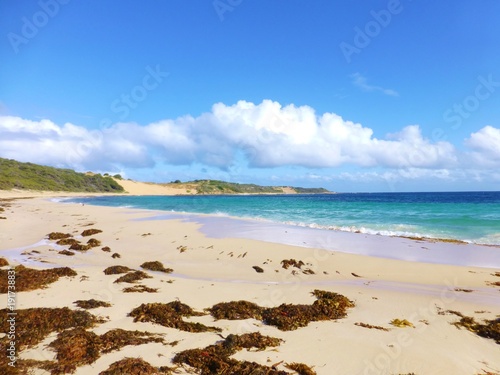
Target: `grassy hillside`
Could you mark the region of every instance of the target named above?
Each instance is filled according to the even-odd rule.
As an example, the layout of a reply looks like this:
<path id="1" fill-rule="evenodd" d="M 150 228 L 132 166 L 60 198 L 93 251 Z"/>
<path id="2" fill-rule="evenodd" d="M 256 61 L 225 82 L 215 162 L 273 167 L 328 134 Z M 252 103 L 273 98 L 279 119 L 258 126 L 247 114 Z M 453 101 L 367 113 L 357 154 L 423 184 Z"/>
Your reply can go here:
<path id="1" fill-rule="evenodd" d="M 179 181 L 168 184 L 166 184 L 184 188 L 198 194 L 281 194 L 291 190 L 297 193 L 329 193 L 329 191 L 323 188 L 303 188 L 293 187 L 285 191 L 283 187 L 271 186 L 263 186 L 252 184 L 244 184 L 234 183 L 217 180 L 196 180 L 183 183 Z"/>
<path id="2" fill-rule="evenodd" d="M 29 163 L 23 163 L 11 160 L 0 158 L 0 190 L 21 189 L 52 191 L 83 192 L 123 192 L 124 188 L 110 177 L 104 177 L 99 174 L 90 175 L 82 173 L 78 173 L 69 169 L 61 169 Z"/>

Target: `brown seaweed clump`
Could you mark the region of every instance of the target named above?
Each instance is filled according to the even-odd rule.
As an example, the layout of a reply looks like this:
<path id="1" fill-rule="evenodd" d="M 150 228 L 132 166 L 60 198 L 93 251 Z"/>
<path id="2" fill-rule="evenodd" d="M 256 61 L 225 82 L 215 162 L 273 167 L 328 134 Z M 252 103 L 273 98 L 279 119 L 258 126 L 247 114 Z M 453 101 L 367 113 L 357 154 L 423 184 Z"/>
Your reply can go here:
<path id="1" fill-rule="evenodd" d="M 111 251 L 110 247 L 106 246 L 103 246 L 101 250 L 105 252 L 111 252 Z"/>
<path id="2" fill-rule="evenodd" d="M 127 293 L 141 293 L 145 292 L 150 293 L 157 293 L 159 289 L 158 288 L 154 288 L 148 287 L 144 285 L 135 285 L 131 287 L 127 287 L 122 290 L 122 292 Z"/>
<path id="3" fill-rule="evenodd" d="M 129 272 L 121 277 L 114 281 L 114 283 L 119 283 L 123 282 L 128 283 L 134 283 L 140 280 L 147 278 L 153 278 L 146 273 L 142 271 L 131 271 L 133 272 Z"/>
<path id="4" fill-rule="evenodd" d="M 259 320 L 262 320 L 262 314 L 263 308 L 254 303 L 247 301 L 242 300 L 238 301 L 224 302 L 215 305 L 208 310 L 212 316 L 216 319 L 241 320 L 252 318 Z"/>
<path id="5" fill-rule="evenodd" d="M 73 303 L 79 307 L 85 309 L 92 309 L 100 307 L 111 307 L 111 304 L 107 302 L 93 299 L 89 299 L 91 300 L 78 300 Z"/>
<path id="6" fill-rule="evenodd" d="M 302 261 L 303 260 L 298 261 L 294 259 L 285 259 L 281 261 L 282 268 L 287 269 L 291 266 L 297 268 L 301 269 L 302 266 L 306 264 Z"/>
<path id="7" fill-rule="evenodd" d="M 251 302 L 245 301 L 235 301 L 216 304 L 209 310 L 212 316 L 218 319 L 224 319 L 235 320 L 252 318 L 262 320 L 264 324 L 276 326 L 279 330 L 288 331 L 307 326 L 312 321 L 333 320 L 344 318 L 347 314 L 347 309 L 353 307 L 354 303 L 344 296 L 333 292 L 319 290 L 315 290 L 311 293 L 318 299 L 312 305 L 294 304 L 281 304 L 280 306 L 269 308 L 263 308 Z"/>
<path id="8" fill-rule="evenodd" d="M 236 360 L 230 357 L 240 350 L 245 349 L 255 348 L 259 350 L 265 350 L 268 346 L 275 347 L 279 345 L 282 340 L 262 335 L 258 332 L 240 335 L 229 334 L 224 341 L 206 347 L 202 349 L 192 349 L 183 351 L 175 355 L 172 361 L 175 363 L 188 365 L 192 367 L 199 373 L 204 375 L 217 374 L 227 374 L 250 375 L 254 374 L 273 375 L 288 375 L 289 373 L 253 362 L 243 361 Z"/>
<path id="9" fill-rule="evenodd" d="M 75 271 L 67 267 L 39 270 L 28 268 L 22 265 L 15 266 L 15 282 L 17 292 L 24 291 L 29 291 L 46 287 L 47 285 L 56 281 L 61 277 L 68 276 L 72 277 L 78 275 Z M 0 270 L 0 294 L 8 292 L 8 270 Z"/>
<path id="10" fill-rule="evenodd" d="M 315 371 L 310 367 L 306 365 L 301 363 L 297 363 L 293 362 L 294 363 L 289 363 L 285 364 L 285 367 L 292 370 L 296 372 L 300 375 L 317 375 Z"/>
<path id="11" fill-rule="evenodd" d="M 16 311 L 16 338 L 19 351 L 26 347 L 31 347 L 38 344 L 48 336 L 51 332 L 59 332 L 67 329 L 76 327 L 81 328 L 89 328 L 98 323 L 104 322 L 86 311 L 78 310 L 72 310 L 66 307 L 61 308 L 39 308 L 21 309 Z M 8 332 L 9 326 L 7 308 L 0 311 L 0 332 Z"/>
<path id="12" fill-rule="evenodd" d="M 0 258 L 0 267 L 3 267 L 9 265 L 9 262 L 4 258 Z"/>
<path id="13" fill-rule="evenodd" d="M 86 251 L 90 249 L 91 249 L 92 246 L 88 244 L 83 244 L 79 242 L 76 242 L 71 245 L 69 249 L 71 250 L 82 251 Z"/>
<path id="14" fill-rule="evenodd" d="M 87 229 L 85 230 L 80 234 L 84 237 L 89 236 L 103 232 L 102 231 L 102 230 L 91 228 L 93 229 Z"/>
<path id="15" fill-rule="evenodd" d="M 258 273 L 263 273 L 264 271 L 261 267 L 257 266 L 253 266 L 252 268 Z"/>
<path id="16" fill-rule="evenodd" d="M 128 267 L 120 265 L 115 265 L 117 266 L 112 266 L 108 267 L 103 271 L 105 275 L 110 275 L 126 273 L 132 270 Z"/>
<path id="17" fill-rule="evenodd" d="M 178 301 L 174 301 L 166 304 L 162 303 L 154 303 L 142 304 L 138 307 L 132 310 L 128 315 L 134 318 L 134 322 L 149 322 L 171 328 L 175 328 L 183 331 L 192 332 L 220 332 L 221 328 L 206 326 L 200 323 L 186 322 L 181 318 L 186 317 L 205 315 L 202 313 L 196 312 L 189 306 Z"/>
<path id="18" fill-rule="evenodd" d="M 121 255 L 118 253 L 113 253 L 112 256 L 113 259 L 117 258 L 121 258 Z"/>
<path id="19" fill-rule="evenodd" d="M 94 238 L 92 238 L 87 241 L 87 245 L 89 245 L 91 247 L 97 247 L 101 245 L 101 241 L 98 240 Z"/>
<path id="20" fill-rule="evenodd" d="M 65 238 L 58 240 L 56 243 L 57 245 L 64 246 L 68 245 L 79 244 L 79 243 L 80 242 L 73 238 Z"/>
<path id="21" fill-rule="evenodd" d="M 173 271 L 173 269 L 169 268 L 165 268 L 161 262 L 157 261 L 149 261 L 151 262 L 146 262 L 140 265 L 140 267 L 151 271 L 157 271 L 167 273 L 172 273 Z"/>
<path id="22" fill-rule="evenodd" d="M 116 362 L 112 363 L 108 369 L 99 373 L 99 375 L 121 375 L 125 374 L 130 375 L 151 375 L 168 374 L 172 373 L 167 369 L 163 368 L 156 368 L 147 362 L 140 358 L 125 358 Z"/>
<path id="23" fill-rule="evenodd" d="M 74 256 L 75 254 L 74 252 L 67 250 L 61 250 L 63 251 L 59 251 L 58 254 L 69 256 Z"/>
<path id="24" fill-rule="evenodd" d="M 59 240 L 68 238 L 73 236 L 72 235 L 68 233 L 56 232 L 52 232 L 48 234 L 49 241 L 50 240 Z"/>
<path id="25" fill-rule="evenodd" d="M 379 326 L 360 322 L 356 322 L 355 325 L 358 326 L 370 329 L 374 329 L 386 331 L 389 331 L 389 329 Z"/>
<path id="26" fill-rule="evenodd" d="M 404 328 L 408 327 L 415 328 L 415 327 L 412 323 L 405 319 L 396 319 L 398 318 L 391 320 L 390 324 L 399 328 Z"/>
<path id="27" fill-rule="evenodd" d="M 483 324 L 476 322 L 473 317 L 463 316 L 458 322 L 452 323 L 457 327 L 463 327 L 470 331 L 475 333 L 479 336 L 492 339 L 498 344 L 500 345 L 500 318 L 492 320 L 485 320 Z"/>

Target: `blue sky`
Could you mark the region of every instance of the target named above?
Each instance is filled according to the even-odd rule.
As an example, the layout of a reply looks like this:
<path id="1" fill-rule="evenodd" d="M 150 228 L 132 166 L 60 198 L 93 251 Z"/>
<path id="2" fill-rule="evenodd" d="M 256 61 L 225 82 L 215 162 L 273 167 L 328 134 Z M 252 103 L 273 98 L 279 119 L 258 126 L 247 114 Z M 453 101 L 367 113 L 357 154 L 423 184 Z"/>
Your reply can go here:
<path id="1" fill-rule="evenodd" d="M 500 3 L 496 1 L 452 1 L 400 0 L 360 2 L 338 1 L 263 1 L 259 0 L 173 1 L 108 1 L 44 0 L 28 2 L 4 0 L 0 4 L 0 156 L 62 167 L 116 173 L 138 180 L 161 181 L 217 178 L 240 182 L 301 186 L 322 186 L 338 191 L 499 190 L 500 142 Z"/>

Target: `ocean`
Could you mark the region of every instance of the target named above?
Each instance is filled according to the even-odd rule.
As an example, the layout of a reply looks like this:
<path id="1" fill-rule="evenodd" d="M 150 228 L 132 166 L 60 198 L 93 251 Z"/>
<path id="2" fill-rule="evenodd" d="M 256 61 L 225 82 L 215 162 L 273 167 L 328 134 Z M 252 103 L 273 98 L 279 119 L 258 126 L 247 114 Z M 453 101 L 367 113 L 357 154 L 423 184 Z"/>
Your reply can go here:
<path id="1" fill-rule="evenodd" d="M 68 201 L 94 205 L 126 207 L 182 213 L 207 214 L 228 217 L 251 219 L 263 222 L 284 224 L 293 226 L 391 236 L 423 237 L 439 239 L 454 239 L 477 244 L 500 245 L 500 192 L 427 192 L 425 193 L 350 193 L 328 194 L 270 195 L 164 196 L 107 196 L 84 198 L 73 198 Z"/>

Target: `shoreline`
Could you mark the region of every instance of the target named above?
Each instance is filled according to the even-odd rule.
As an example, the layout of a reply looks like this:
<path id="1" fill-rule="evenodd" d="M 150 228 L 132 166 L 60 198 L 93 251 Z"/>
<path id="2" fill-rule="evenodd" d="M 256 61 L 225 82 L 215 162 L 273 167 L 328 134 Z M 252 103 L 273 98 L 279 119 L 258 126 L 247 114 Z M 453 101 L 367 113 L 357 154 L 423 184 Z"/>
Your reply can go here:
<path id="1" fill-rule="evenodd" d="M 0 258 L 9 249 L 25 247 L 18 256 L 40 262 L 26 265 L 33 268 L 69 267 L 77 272 L 77 277 L 64 277 L 42 289 L 17 293 L 17 309 L 68 307 L 75 309 L 74 301 L 93 298 L 110 303 L 112 307 L 101 307 L 90 312 L 109 319 L 90 330 L 100 335 L 114 328 L 145 331 L 164 335 L 167 341 L 179 341 L 176 346 L 153 343 L 131 346 L 101 356 L 95 362 L 76 368 L 75 375 L 103 372 L 112 363 L 125 357 L 141 357 L 154 366 L 172 366 L 171 359 L 182 350 L 205 347 L 222 339 L 215 333 L 188 333 L 156 324 L 135 322 L 126 314 L 143 303 L 180 301 L 200 311 L 218 303 L 244 299 L 262 306 L 274 307 L 283 303 L 309 304 L 314 301 L 310 293 L 316 289 L 340 293 L 356 303 L 341 320 L 314 322 L 298 330 L 282 331 L 255 319 L 235 320 L 215 320 L 209 315 L 185 319 L 222 328 L 222 335 L 256 332 L 286 340 L 280 346 L 260 351 L 240 351 L 233 357 L 268 365 L 285 361 L 277 367 L 294 375 L 283 363 L 300 362 L 311 366 L 318 375 L 341 373 L 371 374 L 380 373 L 446 373 L 476 375 L 486 368 L 499 372 L 499 344 L 452 325 L 460 318 L 446 311 L 456 311 L 479 320 L 495 318 L 500 309 L 499 288 L 489 284 L 499 281 L 496 268 L 424 263 L 347 253 L 340 242 L 333 251 L 231 236 L 213 237 L 207 234 L 207 225 L 221 228 L 215 217 L 206 217 L 206 222 L 175 220 L 150 220 L 158 211 L 52 202 L 42 198 L 10 201 L 3 214 L 8 218 L 0 222 Z M 159 293 L 124 293 L 122 288 L 138 284 L 116 284 L 117 275 L 104 275 L 105 267 L 121 265 L 140 271 L 144 261 L 157 261 L 174 270 L 168 274 L 144 270 L 151 278 L 140 281 L 140 285 L 159 289 Z M 75 251 L 73 256 L 61 255 L 54 241 L 40 242 L 52 231 L 70 232 L 77 240 L 88 240 L 80 234 L 87 228 L 98 228 L 103 232 L 94 235 L 103 245 L 84 251 Z M 53 360 L 56 353 L 45 345 L 58 336 L 54 333 L 42 343 L 20 352 L 20 358 Z M 416 328 L 397 328 L 388 323 L 395 318 L 408 320 Z M 305 266 L 285 269 L 280 262 L 286 259 L 302 260 Z M 359 327 L 356 323 L 380 326 L 389 331 Z M 383 246 L 374 241 L 380 235 L 367 240 L 367 246 Z M 392 239 L 398 249 L 401 242 L 416 243 L 407 239 Z M 466 245 L 434 244 L 459 249 Z M 101 246 L 110 246 L 111 252 L 102 251 Z M 110 254 L 117 252 L 122 257 L 115 259 Z M 259 266 L 264 272 L 257 273 L 253 266 Z M 48 374 L 42 370 L 36 370 L 34 374 Z M 13 267 L 16 259 L 7 257 Z M 242 223 L 233 221 L 231 225 L 238 227 Z M 179 375 L 188 373 L 179 367 Z M 308 268 L 315 273 L 303 273 Z"/>

